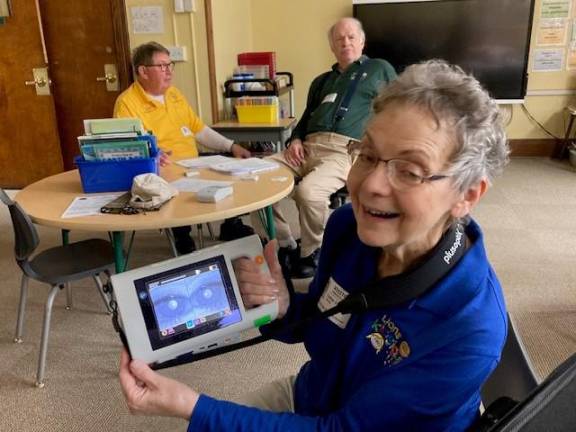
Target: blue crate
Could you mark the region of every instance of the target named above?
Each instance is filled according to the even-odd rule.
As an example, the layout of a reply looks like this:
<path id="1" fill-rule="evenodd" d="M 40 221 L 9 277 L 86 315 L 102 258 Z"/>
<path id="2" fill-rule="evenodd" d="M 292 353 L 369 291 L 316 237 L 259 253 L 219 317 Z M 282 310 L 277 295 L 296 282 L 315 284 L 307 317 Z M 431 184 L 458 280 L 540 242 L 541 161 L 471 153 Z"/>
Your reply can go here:
<path id="1" fill-rule="evenodd" d="M 150 141 L 151 157 L 138 159 L 94 161 L 87 161 L 81 156 L 75 157 L 74 162 L 79 170 L 83 191 L 86 193 L 128 191 L 131 189 L 133 178 L 139 174 L 148 173 L 153 173 L 158 174 L 159 164 L 159 152 L 156 146 L 155 137 L 150 135 L 141 138 Z"/>

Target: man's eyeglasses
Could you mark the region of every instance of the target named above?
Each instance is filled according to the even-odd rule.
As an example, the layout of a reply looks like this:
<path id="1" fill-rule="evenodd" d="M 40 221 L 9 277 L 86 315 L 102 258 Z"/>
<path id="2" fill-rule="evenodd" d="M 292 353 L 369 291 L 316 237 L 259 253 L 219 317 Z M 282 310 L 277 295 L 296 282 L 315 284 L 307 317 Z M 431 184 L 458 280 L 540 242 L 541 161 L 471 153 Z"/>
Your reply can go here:
<path id="1" fill-rule="evenodd" d="M 450 176 L 441 174 L 427 176 L 425 170 L 419 165 L 413 162 L 400 159 L 381 159 L 362 148 L 361 142 L 354 140 L 350 140 L 348 144 L 348 153 L 354 157 L 354 167 L 366 175 L 375 170 L 381 162 L 385 164 L 387 177 L 390 184 L 393 188 L 399 191 L 406 190 L 419 185 L 425 182 L 437 181 Z"/>
<path id="2" fill-rule="evenodd" d="M 171 62 L 169 63 L 154 64 L 144 65 L 147 67 L 159 67 L 162 72 L 166 72 L 168 70 L 171 72 L 173 72 L 175 67 L 175 63 L 173 62 Z"/>

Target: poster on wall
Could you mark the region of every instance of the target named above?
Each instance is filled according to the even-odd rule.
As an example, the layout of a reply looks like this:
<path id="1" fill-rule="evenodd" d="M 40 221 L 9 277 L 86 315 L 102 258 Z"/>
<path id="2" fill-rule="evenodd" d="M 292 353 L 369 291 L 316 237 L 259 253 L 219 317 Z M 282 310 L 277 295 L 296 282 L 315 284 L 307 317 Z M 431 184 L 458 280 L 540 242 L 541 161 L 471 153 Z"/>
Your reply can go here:
<path id="1" fill-rule="evenodd" d="M 134 34 L 160 34 L 164 33 L 163 18 L 163 10 L 162 6 L 134 6 L 130 8 L 131 12 L 132 29 Z"/>
<path id="2" fill-rule="evenodd" d="M 568 20 L 564 18 L 548 18 L 540 20 L 538 33 L 537 44 L 546 46 L 555 45 L 565 45 L 568 26 Z"/>
<path id="3" fill-rule="evenodd" d="M 560 71 L 563 69 L 564 51 L 563 47 L 556 49 L 536 49 L 534 52 L 533 68 L 532 68 L 534 72 L 551 72 Z"/>
<path id="4" fill-rule="evenodd" d="M 542 0 L 540 19 L 563 18 L 569 18 L 570 12 L 571 0 Z"/>

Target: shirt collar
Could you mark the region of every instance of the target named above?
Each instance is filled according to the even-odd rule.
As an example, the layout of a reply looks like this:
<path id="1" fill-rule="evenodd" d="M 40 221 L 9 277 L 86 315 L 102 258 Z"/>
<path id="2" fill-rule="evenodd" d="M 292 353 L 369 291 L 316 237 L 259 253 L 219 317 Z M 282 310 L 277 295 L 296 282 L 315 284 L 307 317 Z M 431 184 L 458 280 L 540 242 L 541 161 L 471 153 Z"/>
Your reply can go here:
<path id="1" fill-rule="evenodd" d="M 368 57 L 366 55 L 362 55 L 359 59 L 355 60 L 352 64 L 361 65 L 367 60 L 368 60 Z M 332 70 L 337 72 L 339 73 L 343 73 L 348 71 L 349 70 L 349 66 L 345 71 L 341 72 L 339 69 L 339 65 L 337 62 L 332 65 Z"/>

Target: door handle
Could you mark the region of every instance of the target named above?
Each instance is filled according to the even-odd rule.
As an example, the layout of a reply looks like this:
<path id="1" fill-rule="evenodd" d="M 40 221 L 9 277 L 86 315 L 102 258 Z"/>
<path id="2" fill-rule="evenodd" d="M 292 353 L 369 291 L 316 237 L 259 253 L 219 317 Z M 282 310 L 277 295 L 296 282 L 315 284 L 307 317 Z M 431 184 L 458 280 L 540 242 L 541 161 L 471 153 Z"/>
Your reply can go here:
<path id="1" fill-rule="evenodd" d="M 115 92 L 119 91 L 119 86 L 117 69 L 115 64 L 104 64 L 104 76 L 96 77 L 96 81 L 101 82 L 105 82 L 107 91 L 111 92 Z"/>
<path id="2" fill-rule="evenodd" d="M 23 83 L 27 86 L 35 86 L 36 91 L 37 95 L 50 95 L 50 86 L 52 83 L 48 76 L 47 68 L 34 68 L 33 73 L 34 81 L 26 81 Z"/>
<path id="3" fill-rule="evenodd" d="M 111 74 L 107 74 L 103 77 L 98 77 L 97 76 L 96 81 L 104 81 L 108 83 L 112 83 L 116 82 L 117 78 L 116 75 Z"/>

